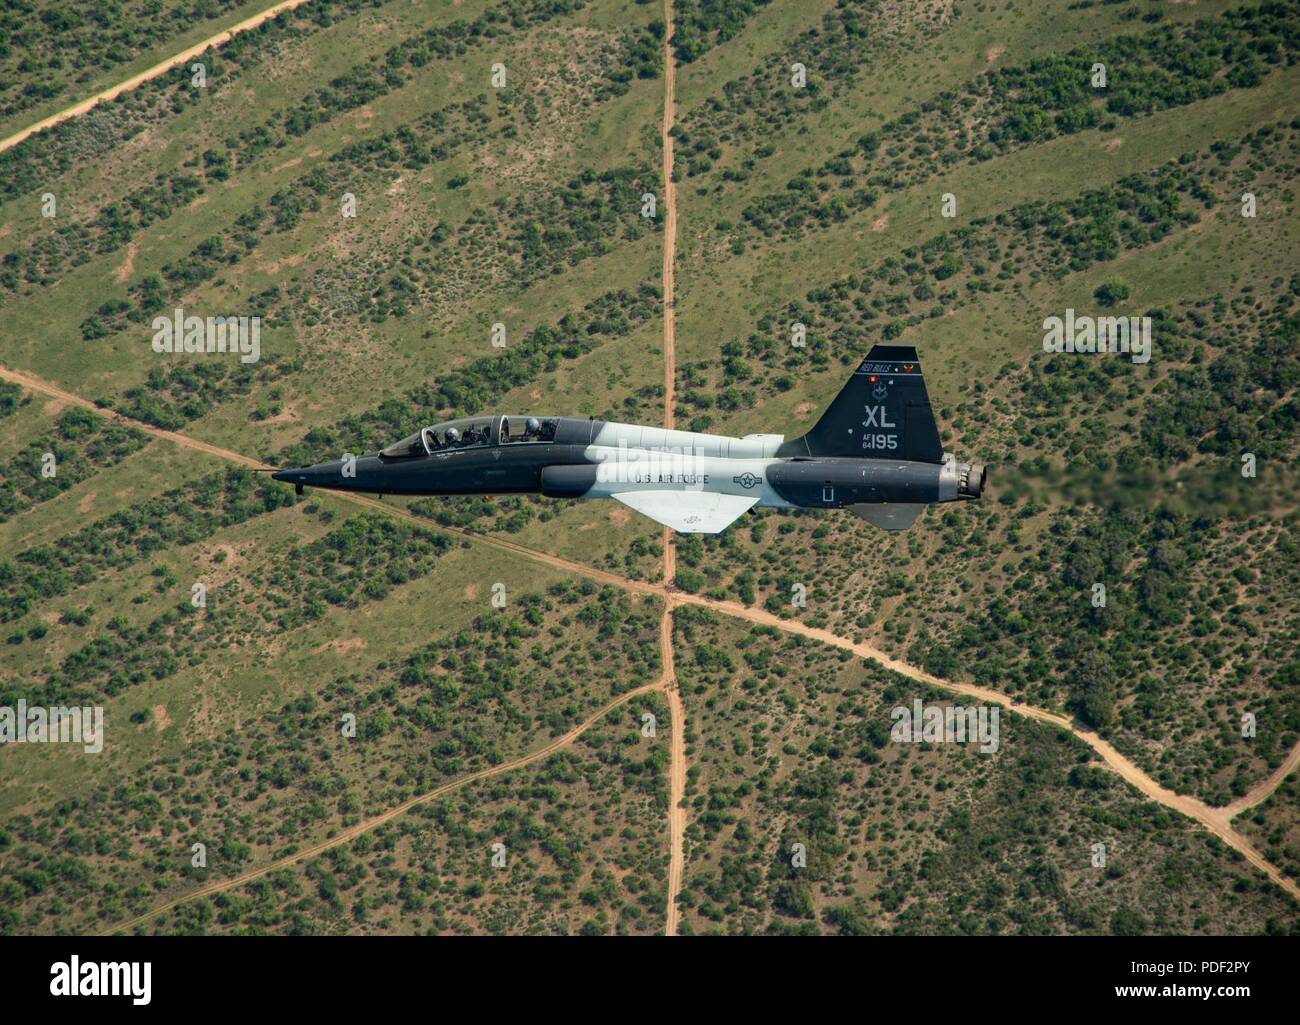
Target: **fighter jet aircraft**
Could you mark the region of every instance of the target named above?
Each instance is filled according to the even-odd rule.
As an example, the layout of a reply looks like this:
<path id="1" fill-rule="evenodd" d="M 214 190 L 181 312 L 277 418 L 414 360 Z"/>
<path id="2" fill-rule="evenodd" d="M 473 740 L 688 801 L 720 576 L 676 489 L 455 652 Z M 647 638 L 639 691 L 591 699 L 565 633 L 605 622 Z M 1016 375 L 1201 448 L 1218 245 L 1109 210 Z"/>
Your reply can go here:
<path id="1" fill-rule="evenodd" d="M 429 426 L 379 452 L 275 472 L 274 478 L 296 486 L 404 495 L 531 494 L 560 498 L 611 498 L 681 533 L 719 533 L 752 507 L 824 509 L 846 508 L 880 528 L 893 531 L 910 527 L 926 504 L 979 498 L 986 481 L 984 465 L 960 463 L 942 450 L 915 347 L 876 345 L 810 431 L 788 442 L 782 435 L 760 434 L 733 437 L 568 417 L 482 415 Z"/>

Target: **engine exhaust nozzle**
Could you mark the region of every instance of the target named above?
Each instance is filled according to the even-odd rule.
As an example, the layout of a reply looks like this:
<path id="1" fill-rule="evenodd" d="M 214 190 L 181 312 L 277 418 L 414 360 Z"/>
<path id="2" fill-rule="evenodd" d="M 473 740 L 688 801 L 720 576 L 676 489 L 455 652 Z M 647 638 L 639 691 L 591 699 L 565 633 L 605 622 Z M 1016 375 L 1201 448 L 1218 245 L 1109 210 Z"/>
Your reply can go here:
<path id="1" fill-rule="evenodd" d="M 979 498 L 982 492 L 987 479 L 987 470 L 984 464 L 958 464 L 958 494 L 964 498 Z"/>

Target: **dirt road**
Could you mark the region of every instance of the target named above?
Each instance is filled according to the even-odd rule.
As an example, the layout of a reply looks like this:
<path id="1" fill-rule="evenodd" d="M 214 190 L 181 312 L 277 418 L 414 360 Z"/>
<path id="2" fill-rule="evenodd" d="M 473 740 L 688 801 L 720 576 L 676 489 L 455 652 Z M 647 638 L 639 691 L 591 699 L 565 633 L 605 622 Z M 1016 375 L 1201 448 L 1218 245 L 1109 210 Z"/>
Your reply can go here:
<path id="1" fill-rule="evenodd" d="M 285 11 L 298 7 L 308 0 L 285 0 L 242 21 L 127 79 L 34 124 L 0 141 L 0 152 L 17 145 L 30 136 L 61 122 L 86 113 L 99 103 L 110 100 L 198 56 L 211 47 L 223 45 L 235 35 L 253 28 Z"/>
<path id="2" fill-rule="evenodd" d="M 1300 766 L 1300 743 L 1298 743 L 1288 756 L 1275 771 L 1248 791 L 1246 795 L 1232 802 L 1223 809 L 1229 820 L 1247 810 L 1263 802 L 1273 793 L 1286 777 Z"/>
<path id="3" fill-rule="evenodd" d="M 671 0 L 664 0 L 664 70 L 665 84 L 662 126 L 664 234 L 662 281 L 664 309 L 664 427 L 673 428 L 675 421 L 675 286 L 674 271 L 677 227 L 676 190 L 674 180 L 674 141 L 671 133 L 674 119 L 675 66 L 672 49 L 673 15 Z"/>
<path id="4" fill-rule="evenodd" d="M 665 611 L 663 626 L 666 671 L 665 692 L 671 719 L 669 778 L 669 861 L 665 931 L 666 936 L 677 936 L 679 919 L 678 896 L 681 890 L 684 870 L 684 833 L 686 825 L 686 813 L 684 808 L 686 772 L 684 707 L 673 665 L 672 630 L 670 605 Z"/>
<path id="5" fill-rule="evenodd" d="M 103 408 L 80 396 L 62 389 L 33 375 L 0 366 L 0 378 L 30 390 L 56 398 L 69 405 L 75 405 L 95 413 L 108 420 L 125 425 L 192 450 L 201 451 L 238 465 L 256 469 L 267 469 L 266 464 L 231 450 L 220 448 L 179 433 L 167 430 L 123 416 L 110 409 Z"/>
<path id="6" fill-rule="evenodd" d="M 400 506 L 355 493 L 332 492 L 333 496 L 352 504 L 377 510 L 428 529 L 460 535 L 475 543 L 509 552 L 532 561 L 632 592 L 664 598 L 667 592 L 662 585 L 622 577 L 595 567 L 573 562 L 551 554 L 528 548 L 505 539 L 460 528 L 440 525 L 410 512 Z"/>
<path id="7" fill-rule="evenodd" d="M 664 0 L 664 73 L 665 83 L 662 134 L 664 206 L 665 213 L 662 282 L 664 305 L 663 349 L 664 353 L 664 427 L 672 429 L 675 424 L 675 268 L 677 221 L 673 142 L 675 67 L 672 49 L 673 13 L 671 0 Z M 669 781 L 669 862 L 665 932 L 668 937 L 677 935 L 679 920 L 678 900 L 684 874 L 685 789 L 686 769 L 684 707 L 675 675 L 672 640 L 672 603 L 665 601 L 663 628 L 667 685 L 666 692 L 671 718 Z M 665 527 L 663 578 L 665 588 L 671 587 L 675 578 L 675 534 Z"/>
<path id="8" fill-rule="evenodd" d="M 1096 733 L 1061 715 L 1014 701 L 1003 693 L 984 687 L 941 679 L 907 663 L 897 660 L 871 645 L 852 641 L 826 630 L 776 616 L 765 610 L 680 592 L 672 597 L 674 602 L 698 605 L 721 613 L 808 637 L 877 662 L 889 670 L 947 691 L 971 697 L 984 703 L 997 705 L 1025 716 L 1070 732 L 1094 749 L 1111 769 L 1146 796 L 1195 820 L 1241 854 L 1279 886 L 1300 901 L 1300 887 L 1269 862 L 1242 836 L 1231 828 L 1232 806 L 1213 808 L 1194 798 L 1178 794 L 1163 787 Z M 1280 769 L 1257 788 L 1261 793 L 1257 800 L 1265 799 L 1264 786 L 1271 782 L 1274 789 L 1285 775 Z M 1286 762 L 1293 768 L 1300 763 L 1299 744 Z"/>
<path id="9" fill-rule="evenodd" d="M 463 536 L 475 542 L 506 551 L 567 572 L 580 574 L 596 581 L 639 593 L 664 596 L 663 586 L 633 580 L 531 549 L 507 540 L 459 528 L 439 525 L 399 507 L 359 493 L 333 492 L 334 497 L 355 505 L 377 510 L 428 529 L 445 531 Z M 27 389 L 88 410 L 109 421 L 133 428 L 188 449 L 205 453 L 244 467 L 255 469 L 272 469 L 268 464 L 234 451 L 204 442 L 181 433 L 167 430 L 122 415 L 32 375 L 0 366 L 0 379 L 9 381 Z"/>
<path id="10" fill-rule="evenodd" d="M 592 726 L 611 711 L 637 696 L 664 687 L 665 680 L 656 681 L 620 695 L 572 730 L 535 751 L 520 757 L 465 776 L 410 799 L 380 815 L 348 828 L 331 838 L 292 855 L 264 865 L 233 878 L 214 882 L 138 916 L 104 930 L 100 935 L 126 932 L 190 900 L 226 891 L 246 884 L 276 870 L 287 867 L 349 842 L 365 833 L 394 819 L 417 806 L 426 803 L 473 782 L 494 777 L 546 757 L 571 744 Z"/>

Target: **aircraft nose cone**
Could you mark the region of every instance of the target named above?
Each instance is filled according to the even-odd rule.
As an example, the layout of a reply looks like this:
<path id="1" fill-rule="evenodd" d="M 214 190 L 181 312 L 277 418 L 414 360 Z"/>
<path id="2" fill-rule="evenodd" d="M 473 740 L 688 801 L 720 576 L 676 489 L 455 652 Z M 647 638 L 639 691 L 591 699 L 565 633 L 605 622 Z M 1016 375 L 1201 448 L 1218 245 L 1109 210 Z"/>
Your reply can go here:
<path id="1" fill-rule="evenodd" d="M 296 484 L 316 484 L 320 479 L 319 467 L 300 467 L 278 471 L 272 474 L 272 478 L 279 481 Z"/>
<path id="2" fill-rule="evenodd" d="M 387 481 L 378 457 L 374 455 L 362 455 L 345 460 L 339 459 L 308 466 L 286 468 L 272 473 L 273 479 L 292 484 L 298 489 L 308 487 L 350 491 L 368 491 L 385 492 Z"/>
<path id="3" fill-rule="evenodd" d="M 332 486 L 337 487 L 345 482 L 342 472 L 342 460 L 309 466 L 283 469 L 272 474 L 273 479 L 297 485 L 322 486 L 327 487 Z"/>

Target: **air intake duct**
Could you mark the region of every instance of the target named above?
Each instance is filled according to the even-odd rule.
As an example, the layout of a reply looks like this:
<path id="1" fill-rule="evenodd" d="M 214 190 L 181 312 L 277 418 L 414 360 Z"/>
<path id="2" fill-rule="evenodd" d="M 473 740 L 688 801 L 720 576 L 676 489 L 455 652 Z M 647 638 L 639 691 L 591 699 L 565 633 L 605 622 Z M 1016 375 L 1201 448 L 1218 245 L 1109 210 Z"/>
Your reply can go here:
<path id="1" fill-rule="evenodd" d="M 555 498 L 579 498 L 586 494 L 597 482 L 598 466 L 590 464 L 576 464 L 574 465 L 552 465 L 544 467 L 541 473 L 541 491 L 544 496 Z"/>

